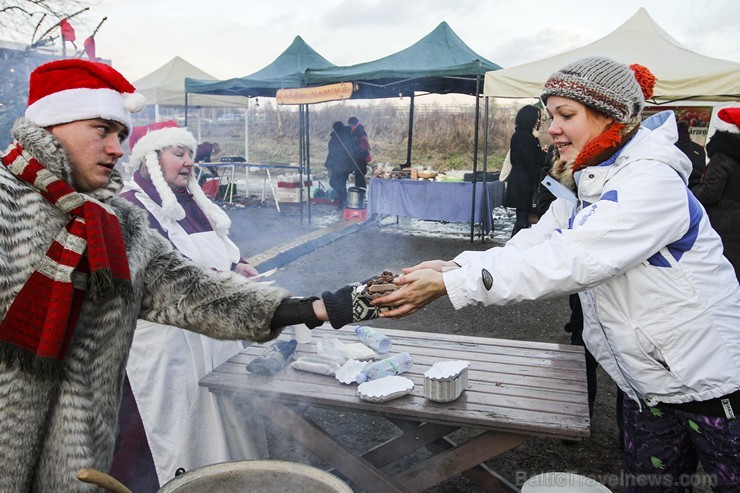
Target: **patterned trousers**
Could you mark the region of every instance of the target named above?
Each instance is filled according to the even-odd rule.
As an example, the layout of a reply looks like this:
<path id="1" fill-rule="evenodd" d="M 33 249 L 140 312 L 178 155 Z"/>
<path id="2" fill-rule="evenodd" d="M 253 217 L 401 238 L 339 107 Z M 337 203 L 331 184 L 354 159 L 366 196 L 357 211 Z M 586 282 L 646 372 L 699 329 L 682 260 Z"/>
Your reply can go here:
<path id="1" fill-rule="evenodd" d="M 711 484 L 714 492 L 740 492 L 740 419 L 730 419 L 694 414 L 660 406 L 639 408 L 638 403 L 625 397 L 623 407 L 625 464 L 624 489 L 626 493 L 681 493 L 693 491 L 694 486 Z M 697 466 L 700 461 L 705 475 L 696 475 Z"/>

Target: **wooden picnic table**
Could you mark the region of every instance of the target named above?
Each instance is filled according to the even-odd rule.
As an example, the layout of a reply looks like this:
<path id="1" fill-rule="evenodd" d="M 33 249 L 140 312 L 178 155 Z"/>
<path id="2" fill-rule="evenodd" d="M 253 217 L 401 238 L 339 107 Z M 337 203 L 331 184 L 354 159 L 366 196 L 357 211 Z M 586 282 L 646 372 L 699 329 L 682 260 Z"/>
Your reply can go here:
<path id="1" fill-rule="evenodd" d="M 264 345 L 252 345 L 204 377 L 199 383 L 217 395 L 241 398 L 245 403 L 257 401 L 267 404 L 264 417 L 273 422 L 278 433 L 283 429 L 285 439 L 296 440 L 332 466 L 337 472 L 369 492 L 420 492 L 459 474 L 464 474 L 490 492 L 519 491 L 516 486 L 482 463 L 519 445 L 532 436 L 577 440 L 589 436 L 589 420 L 583 347 L 558 344 L 386 329 L 378 329 L 393 340 L 391 354 L 410 352 L 414 362 L 413 369 L 402 375 L 413 380 L 415 387 L 411 394 L 382 403 L 364 401 L 357 396 L 357 384 L 344 385 L 333 377 L 300 371 L 288 366 L 272 377 L 250 375 L 244 366 L 264 351 Z M 377 415 L 388 419 L 400 429 L 400 433 L 384 443 L 358 454 L 340 442 L 304 413 L 310 406 Z M 446 404 L 425 399 L 423 389 L 424 373 L 433 363 L 448 360 L 470 361 L 467 390 L 456 400 Z M 318 338 L 336 338 L 345 343 L 359 342 L 352 326 L 337 331 L 325 325 L 314 330 L 311 344 L 298 344 L 296 358 L 315 353 Z M 395 475 L 386 474 L 381 467 L 411 454 L 424 446 L 432 456 Z M 479 432 L 463 443 L 456 443 L 448 435 L 462 428 Z M 292 339 L 292 331 L 288 328 L 280 339 Z"/>

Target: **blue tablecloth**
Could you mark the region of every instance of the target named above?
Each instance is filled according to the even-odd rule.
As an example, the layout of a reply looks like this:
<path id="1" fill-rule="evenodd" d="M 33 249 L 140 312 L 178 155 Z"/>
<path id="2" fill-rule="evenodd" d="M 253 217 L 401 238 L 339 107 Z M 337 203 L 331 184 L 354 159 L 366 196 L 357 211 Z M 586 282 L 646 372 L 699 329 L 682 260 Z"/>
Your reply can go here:
<path id="1" fill-rule="evenodd" d="M 420 180 L 372 178 L 369 182 L 368 195 L 368 215 L 376 214 L 399 215 L 421 219 L 456 222 L 471 222 L 473 184 L 469 182 L 439 182 Z M 483 182 L 476 183 L 476 202 L 474 223 L 480 223 L 487 234 L 492 230 L 492 209 L 503 204 L 504 194 L 504 183 L 499 181 L 486 183 L 487 199 L 484 209 L 483 198 Z"/>

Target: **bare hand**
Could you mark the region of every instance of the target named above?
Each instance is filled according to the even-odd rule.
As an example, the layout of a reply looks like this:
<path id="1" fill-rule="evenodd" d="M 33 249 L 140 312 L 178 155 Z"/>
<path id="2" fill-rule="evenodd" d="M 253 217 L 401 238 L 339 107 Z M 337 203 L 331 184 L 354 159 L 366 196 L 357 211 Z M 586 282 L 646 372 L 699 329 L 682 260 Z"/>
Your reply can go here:
<path id="1" fill-rule="evenodd" d="M 258 275 L 258 271 L 250 264 L 246 263 L 237 263 L 234 268 L 233 271 L 246 277 L 252 277 Z"/>
<path id="2" fill-rule="evenodd" d="M 446 290 L 441 270 L 446 261 L 432 261 L 423 263 L 408 269 L 403 269 L 404 274 L 395 279 L 394 283 L 403 286 L 393 293 L 374 299 L 372 304 L 376 306 L 394 307 L 379 314 L 384 318 L 400 318 L 412 314 L 427 304 L 445 294 Z M 440 270 L 436 270 L 437 266 Z M 428 267 L 421 267 L 427 265 Z"/>
<path id="3" fill-rule="evenodd" d="M 433 270 L 437 272 L 442 272 L 451 264 L 457 267 L 455 263 L 450 261 L 436 260 L 429 261 L 425 261 L 421 263 L 414 266 L 402 269 L 402 274 L 408 274 L 415 271 L 423 269 L 429 269 Z"/>

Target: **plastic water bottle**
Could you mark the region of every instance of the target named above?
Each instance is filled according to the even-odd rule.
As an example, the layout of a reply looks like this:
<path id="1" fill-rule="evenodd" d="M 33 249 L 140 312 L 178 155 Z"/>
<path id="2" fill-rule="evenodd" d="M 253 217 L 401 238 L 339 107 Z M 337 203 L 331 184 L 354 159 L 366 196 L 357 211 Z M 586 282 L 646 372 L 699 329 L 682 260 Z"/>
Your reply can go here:
<path id="1" fill-rule="evenodd" d="M 390 351 L 392 343 L 391 339 L 373 328 L 365 326 L 356 326 L 355 332 L 361 342 L 380 354 L 385 354 Z"/>
<path id="2" fill-rule="evenodd" d="M 385 359 L 372 363 L 362 370 L 356 377 L 356 382 L 360 383 L 388 376 L 397 375 L 405 372 L 411 369 L 413 365 L 413 361 L 411 355 L 407 352 L 403 352 Z"/>

